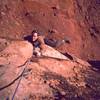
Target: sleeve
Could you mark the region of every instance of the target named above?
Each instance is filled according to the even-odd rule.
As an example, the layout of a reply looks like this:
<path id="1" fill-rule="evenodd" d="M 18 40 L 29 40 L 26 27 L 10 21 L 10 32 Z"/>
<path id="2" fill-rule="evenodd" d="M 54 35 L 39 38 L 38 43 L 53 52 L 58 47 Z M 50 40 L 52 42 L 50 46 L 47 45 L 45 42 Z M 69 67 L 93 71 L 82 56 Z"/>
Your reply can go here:
<path id="1" fill-rule="evenodd" d="M 45 45 L 44 38 L 41 36 L 40 35 L 38 39 L 40 43 L 40 49 L 43 49 L 44 45 Z"/>

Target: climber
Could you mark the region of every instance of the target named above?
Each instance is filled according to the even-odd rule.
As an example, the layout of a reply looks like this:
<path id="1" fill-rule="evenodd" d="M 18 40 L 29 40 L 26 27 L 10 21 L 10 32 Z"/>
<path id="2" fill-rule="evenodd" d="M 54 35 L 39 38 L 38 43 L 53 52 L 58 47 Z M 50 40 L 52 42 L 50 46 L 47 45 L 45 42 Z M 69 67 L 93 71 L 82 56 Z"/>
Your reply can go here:
<path id="1" fill-rule="evenodd" d="M 43 44 L 45 44 L 44 41 L 43 36 L 40 36 L 39 33 L 38 33 L 35 31 L 33 31 L 32 34 L 32 44 L 34 48 L 33 52 L 33 56 L 34 55 L 38 57 L 42 56 L 41 55 L 41 51 L 43 48 Z"/>

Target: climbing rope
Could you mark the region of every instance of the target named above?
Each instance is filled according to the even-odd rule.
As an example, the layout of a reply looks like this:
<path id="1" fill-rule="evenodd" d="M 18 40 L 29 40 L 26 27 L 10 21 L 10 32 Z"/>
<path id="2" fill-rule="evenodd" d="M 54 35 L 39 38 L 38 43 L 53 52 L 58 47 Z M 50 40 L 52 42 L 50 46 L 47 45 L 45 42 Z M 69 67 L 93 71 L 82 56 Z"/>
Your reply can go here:
<path id="1" fill-rule="evenodd" d="M 17 66 L 20 67 L 24 66 L 25 67 L 21 70 L 21 74 L 19 75 L 12 81 L 8 84 L 0 88 L 0 92 L 1 91 L 15 83 L 18 79 L 19 79 L 18 83 L 12 96 L 12 99 L 10 100 L 14 100 L 16 94 L 21 81 L 24 73 L 28 65 L 31 58 L 29 58 L 23 65 Z"/>
<path id="2" fill-rule="evenodd" d="M 12 99 L 10 100 L 14 100 L 16 94 L 19 86 L 21 82 L 23 75 L 28 65 L 28 63 L 30 59 L 28 59 L 25 66 L 22 71 L 22 74 L 21 72 L 20 78 L 16 87 L 14 92 L 12 96 Z"/>
<path id="3" fill-rule="evenodd" d="M 29 58 L 26 62 L 25 66 L 22 71 L 20 77 L 20 78 L 16 87 L 14 92 L 12 96 L 12 99 L 10 100 L 14 100 L 16 94 L 18 90 L 18 88 L 20 84 L 24 73 L 29 63 L 30 59 Z"/>
<path id="4" fill-rule="evenodd" d="M 17 85 L 12 96 L 11 100 L 14 100 L 15 97 L 17 92 L 22 79 L 25 71 L 29 63 L 32 59 L 33 58 L 29 58 L 23 65 L 18 66 L 18 68 L 24 66 L 22 70 L 20 71 L 20 75 L 19 75 L 12 81 L 8 84 L 0 88 L 0 91 L 10 86 L 18 80 L 19 80 Z M 45 56 L 43 55 L 40 56 L 42 57 L 36 57 L 39 58 L 50 58 L 57 59 L 57 58 Z M 58 57 L 58 59 L 59 59 L 59 58 Z M 60 60 L 61 60 L 61 59 L 60 58 Z"/>

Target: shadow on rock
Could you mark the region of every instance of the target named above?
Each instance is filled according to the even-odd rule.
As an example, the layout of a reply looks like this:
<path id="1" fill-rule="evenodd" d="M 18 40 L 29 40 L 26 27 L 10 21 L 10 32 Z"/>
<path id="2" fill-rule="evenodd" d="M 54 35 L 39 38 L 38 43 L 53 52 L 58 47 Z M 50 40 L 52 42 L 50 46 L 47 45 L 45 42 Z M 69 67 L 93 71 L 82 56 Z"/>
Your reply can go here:
<path id="1" fill-rule="evenodd" d="M 69 54 L 67 52 L 62 54 L 64 55 L 70 59 L 71 60 L 73 60 L 73 57 Z"/>
<path id="2" fill-rule="evenodd" d="M 100 69 L 100 61 L 98 60 L 92 61 L 94 60 L 89 60 L 91 61 L 88 61 L 93 67 L 98 69 L 99 71 Z"/>
<path id="3" fill-rule="evenodd" d="M 32 36 L 30 35 L 27 36 L 26 37 L 25 35 L 24 40 L 26 40 L 31 43 L 32 43 Z"/>
<path id="4" fill-rule="evenodd" d="M 81 96 L 78 96 L 77 89 L 78 91 L 78 88 L 70 84 L 69 83 L 66 78 L 62 76 L 55 73 L 49 72 L 45 72 L 43 76 L 42 76 L 45 81 L 43 81 L 47 84 L 49 84 L 49 86 L 52 90 L 53 96 L 54 96 L 54 100 L 60 100 L 64 99 L 65 100 L 70 100 L 68 99 L 73 100 L 71 99 L 76 100 L 82 100 L 85 98 Z"/>

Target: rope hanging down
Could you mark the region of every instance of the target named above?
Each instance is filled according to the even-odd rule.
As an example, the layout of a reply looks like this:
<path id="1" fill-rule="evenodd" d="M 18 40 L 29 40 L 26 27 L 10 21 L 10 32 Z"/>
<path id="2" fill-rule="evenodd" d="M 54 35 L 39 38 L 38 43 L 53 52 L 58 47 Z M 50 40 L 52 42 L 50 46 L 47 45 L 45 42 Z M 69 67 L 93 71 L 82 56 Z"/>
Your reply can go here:
<path id="1" fill-rule="evenodd" d="M 13 84 L 19 79 L 18 83 L 12 96 L 12 99 L 10 100 L 14 100 L 14 98 L 15 96 L 21 81 L 24 73 L 28 65 L 31 58 L 29 58 L 23 65 L 17 66 L 20 67 L 24 66 L 25 67 L 21 70 L 20 75 L 19 75 L 12 81 L 8 84 L 0 88 L 0 92 L 1 91 L 5 89 Z"/>
<path id="2" fill-rule="evenodd" d="M 24 68 L 23 69 L 19 80 L 14 92 L 12 96 L 12 99 L 10 100 L 14 100 L 16 94 L 19 86 L 21 82 L 22 78 L 26 68 L 27 68 L 28 64 L 28 63 L 30 59 L 28 59 Z"/>

